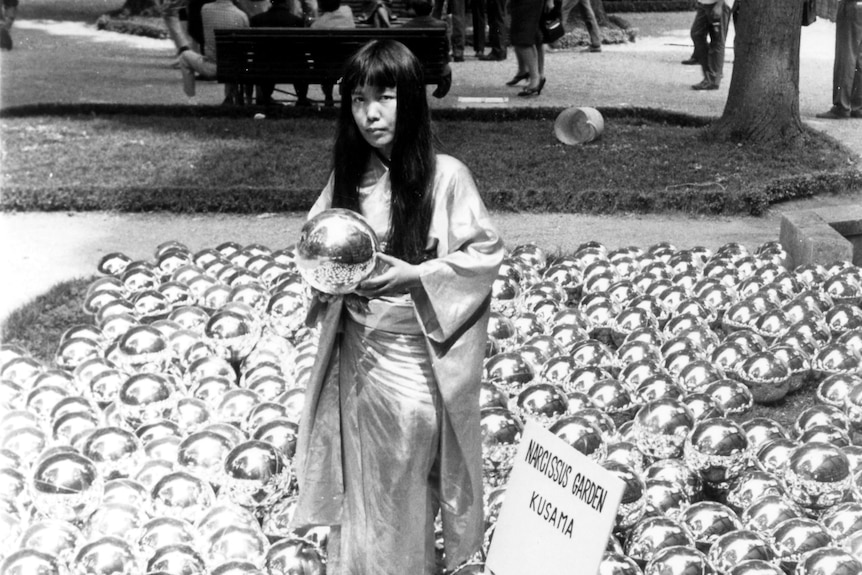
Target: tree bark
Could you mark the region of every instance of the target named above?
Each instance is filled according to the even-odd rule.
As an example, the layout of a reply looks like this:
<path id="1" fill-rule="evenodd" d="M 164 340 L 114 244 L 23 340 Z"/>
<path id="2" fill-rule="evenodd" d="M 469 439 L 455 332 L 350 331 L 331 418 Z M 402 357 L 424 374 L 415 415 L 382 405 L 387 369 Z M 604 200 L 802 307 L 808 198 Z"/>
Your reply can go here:
<path id="1" fill-rule="evenodd" d="M 799 110 L 799 58 L 802 5 L 801 0 L 735 0 L 740 4 L 736 20 L 732 77 L 723 116 L 706 129 L 707 137 L 728 141 L 791 146 L 799 142 L 803 131 Z"/>

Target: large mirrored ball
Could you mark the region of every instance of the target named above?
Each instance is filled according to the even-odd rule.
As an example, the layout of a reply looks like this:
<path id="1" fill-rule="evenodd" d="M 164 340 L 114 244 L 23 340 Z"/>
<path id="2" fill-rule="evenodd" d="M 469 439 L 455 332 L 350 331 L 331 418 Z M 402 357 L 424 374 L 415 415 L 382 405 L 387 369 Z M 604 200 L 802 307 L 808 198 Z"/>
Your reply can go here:
<path id="1" fill-rule="evenodd" d="M 684 449 L 685 461 L 691 468 L 697 470 L 705 481 L 712 484 L 720 484 L 738 477 L 747 464 L 749 453 L 748 440 L 744 431 L 737 423 L 725 418 L 711 418 L 698 423 L 689 435 Z"/>
<path id="2" fill-rule="evenodd" d="M 78 575 L 135 575 L 141 573 L 142 568 L 131 544 L 120 538 L 112 536 L 106 536 L 91 541 L 80 548 L 73 562 L 73 574 Z"/>
<path id="3" fill-rule="evenodd" d="M 810 442 L 798 446 L 792 453 L 785 471 L 784 479 L 790 497 L 798 504 L 805 508 L 818 510 L 827 508 L 840 502 L 851 490 L 853 482 L 849 460 L 839 447 L 824 442 Z"/>
<path id="4" fill-rule="evenodd" d="M 27 574 L 48 575 L 63 575 L 65 572 L 62 562 L 55 557 L 47 553 L 35 549 L 23 548 L 9 554 L 0 564 L 0 572 L 4 575 L 23 575 Z"/>
<path id="5" fill-rule="evenodd" d="M 656 400 L 648 403 L 639 409 L 634 418 L 633 431 L 637 448 L 646 455 L 658 459 L 677 457 L 682 453 L 685 440 L 695 423 L 694 415 L 686 405 L 676 399 L 666 398 Z"/>
<path id="6" fill-rule="evenodd" d="M 221 490 L 230 500 L 242 506 L 255 508 L 272 503 L 277 494 L 281 493 L 289 485 L 291 474 L 290 469 L 281 452 L 269 443 L 257 440 L 249 440 L 236 445 L 227 455 L 224 462 L 225 482 Z"/>
<path id="7" fill-rule="evenodd" d="M 683 545 L 677 545 L 664 548 L 657 552 L 646 566 L 644 570 L 644 575 L 712 575 L 714 571 L 706 556 L 700 551 L 694 548 Z"/>
<path id="8" fill-rule="evenodd" d="M 157 514 L 180 519 L 194 521 L 203 516 L 212 506 L 215 500 L 215 494 L 210 484 L 203 479 L 184 471 L 172 471 L 161 476 L 154 484 L 151 492 L 155 510 Z"/>
<path id="9" fill-rule="evenodd" d="M 285 538 L 274 543 L 266 554 L 265 567 L 269 573 L 274 574 L 324 575 L 326 571 L 325 562 L 320 552 L 315 545 L 302 539 L 294 538 Z"/>
<path id="10" fill-rule="evenodd" d="M 708 558 L 719 573 L 727 573 L 739 563 L 751 560 L 769 562 L 773 560 L 775 554 L 770 544 L 765 538 L 753 531 L 743 529 L 729 532 L 719 537 L 710 548 Z"/>
<path id="11" fill-rule="evenodd" d="M 376 263 L 375 255 L 379 250 L 379 241 L 374 231 L 365 219 L 355 212 L 344 209 L 332 209 L 323 211 L 307 221 L 303 227 L 296 251 L 296 266 L 301 275 L 313 288 L 328 294 L 344 294 L 353 292 L 359 284 L 373 273 Z"/>
<path id="12" fill-rule="evenodd" d="M 63 450 L 41 458 L 34 468 L 31 485 L 33 504 L 40 514 L 48 518 L 70 521 L 82 520 L 90 515 L 100 503 L 103 494 L 104 484 L 96 465 L 92 460 L 72 450 Z"/>
<path id="13" fill-rule="evenodd" d="M 862 560 L 845 550 L 831 546 L 816 549 L 802 556 L 796 565 L 796 575 L 818 575 L 823 574 L 858 575 L 862 574 Z"/>

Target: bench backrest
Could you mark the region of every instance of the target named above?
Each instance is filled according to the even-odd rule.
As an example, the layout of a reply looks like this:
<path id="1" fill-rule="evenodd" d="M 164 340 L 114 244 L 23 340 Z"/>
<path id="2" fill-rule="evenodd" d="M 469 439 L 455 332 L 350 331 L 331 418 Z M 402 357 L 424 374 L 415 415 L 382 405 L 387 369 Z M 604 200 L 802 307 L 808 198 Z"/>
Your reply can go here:
<path id="1" fill-rule="evenodd" d="M 446 30 L 442 28 L 427 28 L 417 29 L 400 27 L 385 29 L 369 28 L 347 29 L 269 28 L 217 29 L 215 33 L 217 52 L 217 80 L 222 83 L 239 83 L 248 82 L 273 83 L 305 82 L 309 83 L 336 82 L 341 76 L 344 63 L 353 53 L 370 40 L 385 38 L 396 40 L 406 45 L 422 63 L 427 84 L 438 84 L 449 60 Z"/>

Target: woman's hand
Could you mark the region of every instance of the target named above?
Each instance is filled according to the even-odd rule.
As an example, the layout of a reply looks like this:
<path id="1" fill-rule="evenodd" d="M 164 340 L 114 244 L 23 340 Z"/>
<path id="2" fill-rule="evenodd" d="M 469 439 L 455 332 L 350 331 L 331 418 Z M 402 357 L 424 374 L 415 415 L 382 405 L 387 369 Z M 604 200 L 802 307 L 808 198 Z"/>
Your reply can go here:
<path id="1" fill-rule="evenodd" d="M 313 300 L 316 300 L 322 303 L 329 303 L 337 298 L 342 296 L 335 294 L 331 294 L 323 292 L 315 288 L 310 287 L 311 295 Z"/>
<path id="2" fill-rule="evenodd" d="M 405 293 L 410 289 L 421 285 L 420 279 L 419 268 L 395 257 L 381 253 L 377 253 L 378 264 L 385 264 L 385 268 L 381 272 L 362 282 L 358 287 L 355 293 L 364 297 L 375 297 Z"/>
<path id="3" fill-rule="evenodd" d="M 554 0 L 546 0 L 545 5 L 545 11 L 547 12 L 551 12 L 554 8 L 555 5 Z"/>

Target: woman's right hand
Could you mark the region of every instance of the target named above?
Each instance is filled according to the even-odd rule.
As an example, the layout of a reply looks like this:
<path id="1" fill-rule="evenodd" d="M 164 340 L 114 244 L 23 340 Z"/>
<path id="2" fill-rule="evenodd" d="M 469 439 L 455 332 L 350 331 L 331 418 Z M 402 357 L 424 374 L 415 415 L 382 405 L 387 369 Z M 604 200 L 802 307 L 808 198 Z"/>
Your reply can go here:
<path id="1" fill-rule="evenodd" d="M 322 303 L 328 303 L 332 301 L 341 296 L 335 294 L 331 294 L 323 292 L 315 288 L 311 287 L 311 292 L 312 300 L 318 301 Z"/>

